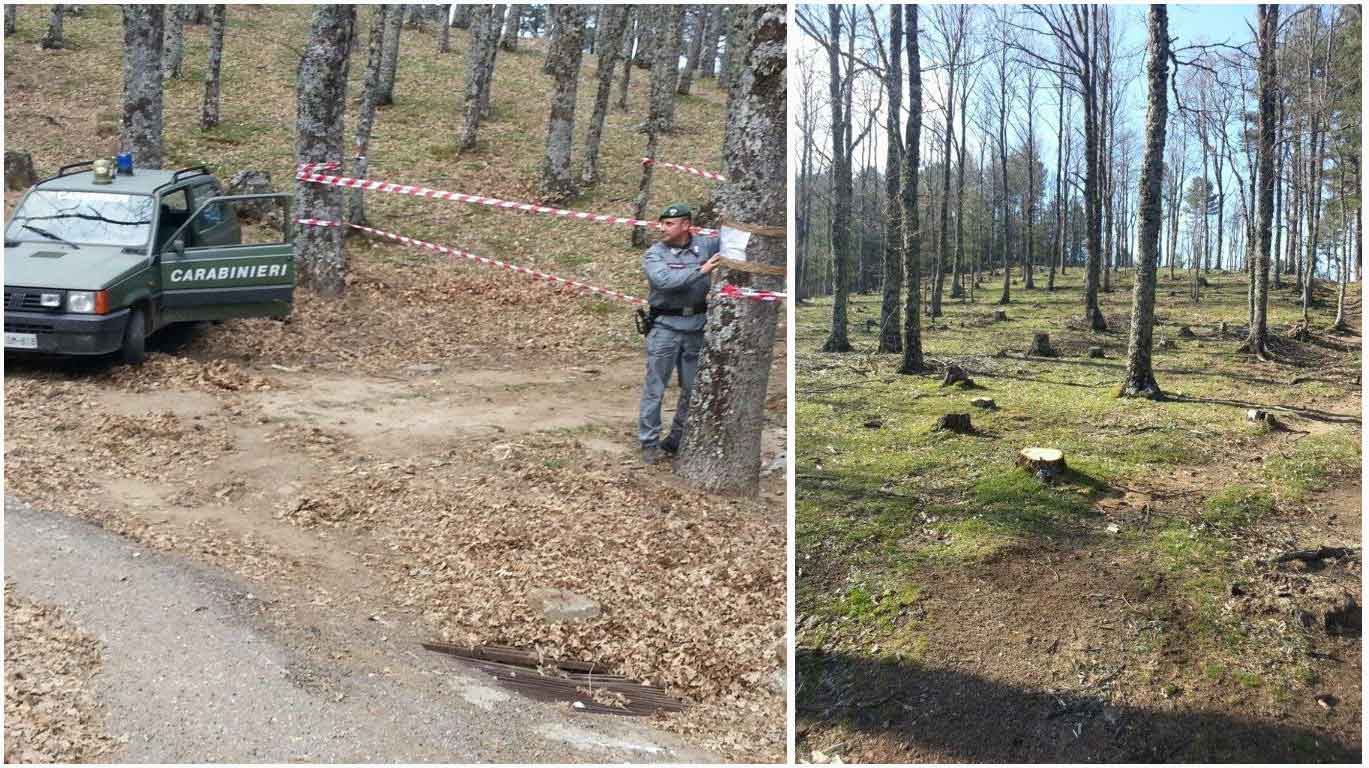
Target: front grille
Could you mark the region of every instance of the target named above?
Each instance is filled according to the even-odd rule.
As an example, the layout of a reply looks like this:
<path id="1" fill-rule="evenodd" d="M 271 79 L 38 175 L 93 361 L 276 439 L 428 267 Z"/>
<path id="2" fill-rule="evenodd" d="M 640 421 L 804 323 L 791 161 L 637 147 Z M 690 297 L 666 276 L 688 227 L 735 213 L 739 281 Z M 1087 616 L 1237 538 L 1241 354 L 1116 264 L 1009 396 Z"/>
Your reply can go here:
<path id="1" fill-rule="evenodd" d="M 5 308 L 18 310 L 44 312 L 60 312 L 65 303 L 62 291 L 21 288 L 5 288 Z M 62 297 L 57 307 L 42 307 L 41 302 L 41 293 L 58 293 Z"/>
<path id="2" fill-rule="evenodd" d="M 3 329 L 7 333 L 47 333 L 54 331 L 54 326 L 48 324 L 32 323 L 16 323 L 6 322 Z"/>

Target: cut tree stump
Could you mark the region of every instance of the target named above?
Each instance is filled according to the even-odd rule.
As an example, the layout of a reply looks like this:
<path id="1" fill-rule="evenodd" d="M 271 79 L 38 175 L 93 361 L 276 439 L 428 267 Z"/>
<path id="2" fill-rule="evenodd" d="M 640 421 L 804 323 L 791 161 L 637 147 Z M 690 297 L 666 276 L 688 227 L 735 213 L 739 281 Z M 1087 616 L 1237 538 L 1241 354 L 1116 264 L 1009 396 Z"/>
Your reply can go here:
<path id="1" fill-rule="evenodd" d="M 1008 320 L 1006 310 L 998 309 L 993 311 L 993 322 L 1003 322 Z"/>
<path id="2" fill-rule="evenodd" d="M 1271 430 L 1277 430 L 1281 429 L 1283 425 L 1272 413 L 1259 409 L 1248 409 L 1246 413 L 1246 421 L 1253 423 L 1264 423 Z"/>
<path id="3" fill-rule="evenodd" d="M 1105 352 L 1103 347 L 1099 346 L 1090 346 L 1087 351 L 1087 356 L 1090 358 L 1105 358 Z"/>
<path id="4" fill-rule="evenodd" d="M 1029 355 L 1048 357 L 1054 356 L 1056 352 L 1050 347 L 1049 335 L 1044 332 L 1034 332 L 1032 343 L 1027 353 Z"/>
<path id="5" fill-rule="evenodd" d="M 972 425 L 969 413 L 952 413 L 941 416 L 938 420 L 936 429 L 949 431 L 961 434 L 972 432 Z"/>
<path id="6" fill-rule="evenodd" d="M 985 397 L 978 397 L 971 400 L 971 405 L 978 408 L 989 410 L 996 410 L 997 408 L 995 401 L 993 399 Z"/>
<path id="7" fill-rule="evenodd" d="M 1039 478 L 1048 481 L 1062 474 L 1066 469 L 1066 465 L 1062 450 L 1049 448 L 1030 447 L 1020 450 L 1015 463 L 1033 473 Z"/>
<path id="8" fill-rule="evenodd" d="M 1195 338 L 1196 336 L 1189 326 L 1185 325 L 1186 326 L 1181 326 L 1177 333 L 1179 337 L 1188 339 Z"/>
<path id="9" fill-rule="evenodd" d="M 958 383 L 971 382 L 965 371 L 957 365 L 947 365 L 944 377 L 941 383 L 943 387 Z"/>

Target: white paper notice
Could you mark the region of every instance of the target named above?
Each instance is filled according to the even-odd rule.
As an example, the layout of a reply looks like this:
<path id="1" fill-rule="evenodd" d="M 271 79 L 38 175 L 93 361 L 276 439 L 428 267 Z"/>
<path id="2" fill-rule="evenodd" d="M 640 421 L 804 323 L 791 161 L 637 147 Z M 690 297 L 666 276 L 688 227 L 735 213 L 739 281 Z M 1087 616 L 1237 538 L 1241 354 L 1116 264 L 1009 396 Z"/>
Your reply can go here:
<path id="1" fill-rule="evenodd" d="M 720 255 L 726 258 L 738 261 L 746 261 L 746 247 L 751 234 L 745 231 L 723 226 L 720 233 Z"/>

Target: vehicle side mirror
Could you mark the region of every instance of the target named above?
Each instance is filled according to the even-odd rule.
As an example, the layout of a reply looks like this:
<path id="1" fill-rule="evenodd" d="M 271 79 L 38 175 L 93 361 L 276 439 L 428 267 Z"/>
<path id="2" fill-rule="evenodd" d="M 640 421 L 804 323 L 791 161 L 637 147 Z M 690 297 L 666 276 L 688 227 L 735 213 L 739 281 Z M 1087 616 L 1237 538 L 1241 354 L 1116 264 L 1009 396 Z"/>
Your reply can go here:
<path id="1" fill-rule="evenodd" d="M 170 248 L 177 256 L 183 256 L 185 249 L 185 239 L 178 237 L 172 241 Z"/>

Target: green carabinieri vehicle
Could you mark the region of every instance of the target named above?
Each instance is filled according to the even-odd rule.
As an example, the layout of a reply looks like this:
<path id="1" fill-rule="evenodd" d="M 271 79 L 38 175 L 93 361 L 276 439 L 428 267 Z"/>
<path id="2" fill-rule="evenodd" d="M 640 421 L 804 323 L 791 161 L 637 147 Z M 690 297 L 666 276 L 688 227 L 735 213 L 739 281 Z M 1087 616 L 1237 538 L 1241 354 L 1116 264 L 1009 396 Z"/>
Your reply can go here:
<path id="1" fill-rule="evenodd" d="M 288 194 L 223 195 L 219 181 L 202 166 L 173 171 L 123 168 L 117 173 L 110 162 L 100 160 L 71 164 L 26 192 L 6 226 L 4 248 L 5 350 L 58 355 L 103 355 L 117 352 L 131 365 L 145 359 L 147 337 L 169 324 L 246 317 L 282 317 L 291 311 L 295 278 Z M 279 203 L 285 207 L 279 231 L 245 240 L 239 210 Z"/>

